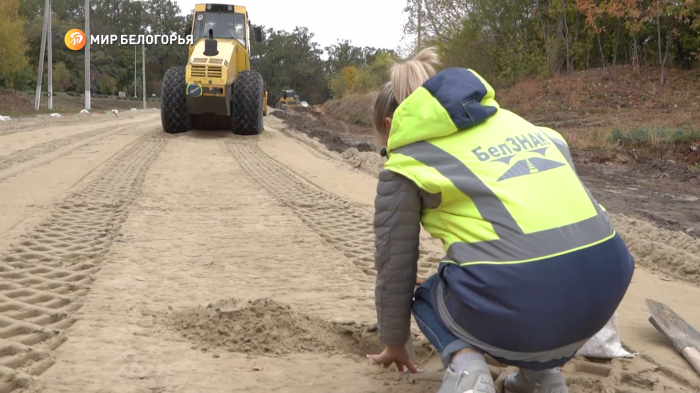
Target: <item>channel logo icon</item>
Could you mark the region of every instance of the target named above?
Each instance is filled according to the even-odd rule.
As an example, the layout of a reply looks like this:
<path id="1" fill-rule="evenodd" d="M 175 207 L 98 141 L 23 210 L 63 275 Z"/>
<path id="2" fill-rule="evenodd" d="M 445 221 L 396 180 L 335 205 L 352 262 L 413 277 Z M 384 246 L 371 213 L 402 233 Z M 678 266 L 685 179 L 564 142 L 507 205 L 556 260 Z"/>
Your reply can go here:
<path id="1" fill-rule="evenodd" d="M 72 29 L 67 32 L 64 39 L 66 45 L 70 50 L 76 51 L 82 49 L 85 45 L 87 40 L 85 35 L 82 30 L 76 29 Z"/>

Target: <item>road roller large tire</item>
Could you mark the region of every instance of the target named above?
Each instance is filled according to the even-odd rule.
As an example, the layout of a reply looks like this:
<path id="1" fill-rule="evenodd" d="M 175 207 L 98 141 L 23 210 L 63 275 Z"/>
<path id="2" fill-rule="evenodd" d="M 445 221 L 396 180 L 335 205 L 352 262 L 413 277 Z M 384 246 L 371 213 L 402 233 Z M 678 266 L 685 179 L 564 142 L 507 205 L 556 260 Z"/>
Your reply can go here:
<path id="1" fill-rule="evenodd" d="M 192 120 L 187 107 L 186 98 L 186 91 L 185 66 L 176 66 L 168 69 L 165 74 L 163 79 L 161 95 L 161 119 L 163 131 L 170 134 L 182 133 L 190 130 L 192 126 Z"/>
<path id="2" fill-rule="evenodd" d="M 263 115 L 264 85 L 263 79 L 260 73 L 251 70 L 247 70 L 240 73 L 234 82 L 232 102 L 232 128 L 234 133 L 238 135 L 258 135 L 263 131 L 264 125 Z"/>

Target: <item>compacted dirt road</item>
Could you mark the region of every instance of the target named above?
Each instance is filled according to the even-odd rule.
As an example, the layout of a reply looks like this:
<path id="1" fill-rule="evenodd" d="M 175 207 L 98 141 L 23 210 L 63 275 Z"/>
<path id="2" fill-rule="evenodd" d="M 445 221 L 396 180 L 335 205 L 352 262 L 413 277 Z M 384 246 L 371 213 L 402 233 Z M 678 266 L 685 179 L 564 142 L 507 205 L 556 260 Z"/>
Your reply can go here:
<path id="1" fill-rule="evenodd" d="M 381 350 L 376 335 L 373 295 L 373 234 L 371 223 L 376 176 L 289 129 L 275 115 L 266 117 L 266 131 L 259 137 L 239 138 L 226 132 L 192 132 L 171 136 L 160 131 L 159 111 L 144 111 L 55 119 L 26 119 L 0 124 L 0 361 L 0 392 L 422 392 L 435 392 L 442 375 L 439 362 L 416 328 L 414 342 L 422 374 L 404 375 L 370 364 L 363 355 Z M 578 358 L 565 367 L 573 392 L 700 392 L 700 379 L 649 323 L 644 299 L 650 297 L 666 303 L 700 328 L 700 241 L 681 232 L 672 232 L 617 214 L 614 221 L 641 262 L 619 315 L 624 347 L 638 354 L 635 358 L 607 361 Z M 425 235 L 421 250 L 420 275 L 433 273 L 441 256 L 440 245 Z M 501 379 L 509 372 L 494 362 L 492 373 Z"/>

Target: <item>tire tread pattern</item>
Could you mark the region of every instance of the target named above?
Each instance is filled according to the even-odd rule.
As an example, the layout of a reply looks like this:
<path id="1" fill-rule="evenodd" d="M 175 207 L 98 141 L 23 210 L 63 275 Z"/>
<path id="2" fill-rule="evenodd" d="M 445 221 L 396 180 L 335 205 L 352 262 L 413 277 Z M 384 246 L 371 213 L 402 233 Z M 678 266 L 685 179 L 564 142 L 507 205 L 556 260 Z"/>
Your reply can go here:
<path id="1" fill-rule="evenodd" d="M 191 123 L 186 101 L 186 70 L 185 66 L 175 66 L 168 69 L 165 74 L 163 80 L 161 96 L 162 97 L 161 116 L 162 127 L 165 132 L 171 134 L 186 132 L 191 128 Z"/>
<path id="2" fill-rule="evenodd" d="M 233 132 L 238 135 L 259 135 L 263 129 L 263 109 L 264 85 L 262 76 L 257 71 L 247 70 L 241 72 L 238 76 L 234 84 L 233 91 Z"/>

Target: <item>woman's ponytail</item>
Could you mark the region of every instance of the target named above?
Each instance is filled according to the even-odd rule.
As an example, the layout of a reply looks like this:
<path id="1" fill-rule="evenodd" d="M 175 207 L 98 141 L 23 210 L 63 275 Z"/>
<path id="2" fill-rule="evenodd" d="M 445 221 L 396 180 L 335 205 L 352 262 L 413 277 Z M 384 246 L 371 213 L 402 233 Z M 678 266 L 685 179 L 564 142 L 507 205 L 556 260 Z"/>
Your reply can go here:
<path id="1" fill-rule="evenodd" d="M 394 64 L 391 70 L 391 81 L 395 98 L 399 104 L 409 96 L 427 80 L 436 74 L 435 68 L 439 65 L 439 57 L 435 48 L 431 47 L 422 50 L 411 59 L 401 63 Z"/>

